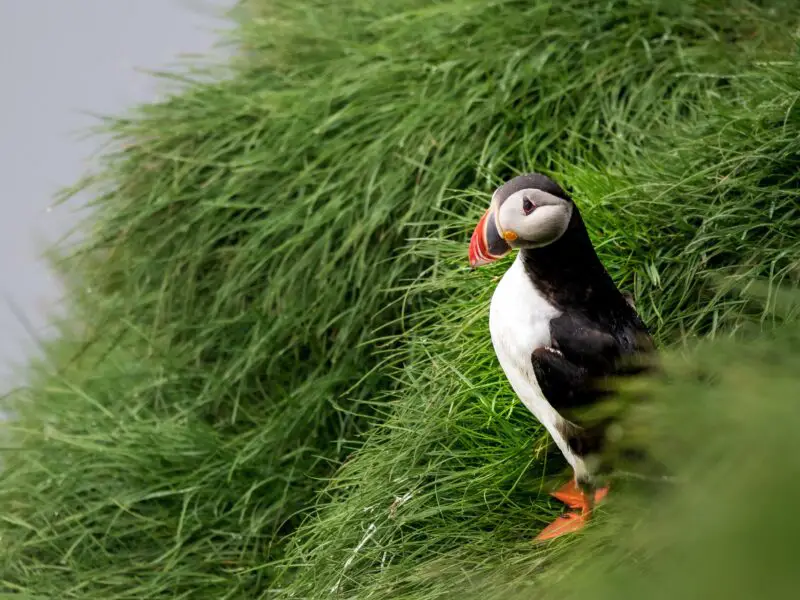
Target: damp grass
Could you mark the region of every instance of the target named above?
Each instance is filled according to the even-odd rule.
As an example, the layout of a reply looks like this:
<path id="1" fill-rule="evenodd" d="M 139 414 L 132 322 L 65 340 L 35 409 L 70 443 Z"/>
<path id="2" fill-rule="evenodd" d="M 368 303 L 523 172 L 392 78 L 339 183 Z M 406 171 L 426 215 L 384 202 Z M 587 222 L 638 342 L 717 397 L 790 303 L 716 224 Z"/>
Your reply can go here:
<path id="1" fill-rule="evenodd" d="M 8 398 L 15 411 L 0 475 L 1 588 L 30 597 L 93 598 L 242 598 L 303 597 L 431 598 L 465 585 L 463 575 L 506 555 L 545 564 L 551 551 L 532 550 L 528 539 L 559 510 L 541 492 L 561 467 L 535 423 L 517 405 L 495 363 L 486 332 L 486 308 L 500 264 L 469 275 L 464 266 L 464 244 L 494 185 L 520 170 L 548 171 L 574 192 L 611 274 L 635 299 L 663 344 L 735 330 L 771 314 L 736 295 L 759 276 L 770 290 L 790 279 L 798 260 L 794 180 L 797 78 L 794 69 L 796 9 L 783 3 L 630 1 L 604 4 L 574 0 L 565 3 L 397 0 L 332 3 L 245 1 L 234 12 L 239 53 L 217 79 L 182 77 L 182 90 L 103 124 L 112 141 L 99 171 L 75 187 L 94 197 L 83 241 L 58 262 L 72 291 L 73 314 L 30 372 L 30 385 Z"/>

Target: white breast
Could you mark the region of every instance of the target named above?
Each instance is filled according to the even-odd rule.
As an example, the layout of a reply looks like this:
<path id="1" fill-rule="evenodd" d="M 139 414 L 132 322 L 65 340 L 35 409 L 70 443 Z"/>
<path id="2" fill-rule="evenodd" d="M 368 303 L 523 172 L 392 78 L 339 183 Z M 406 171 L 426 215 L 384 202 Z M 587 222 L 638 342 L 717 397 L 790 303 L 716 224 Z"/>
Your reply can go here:
<path id="1" fill-rule="evenodd" d="M 583 461 L 572 453 L 557 426 L 564 420 L 543 395 L 535 377 L 531 360 L 532 352 L 537 348 L 551 345 L 550 321 L 561 314 L 535 287 L 525 272 L 519 253 L 515 261 L 500 281 L 492 297 L 489 320 L 492 343 L 501 366 L 515 392 L 523 403 L 546 428 L 559 448 L 578 475 L 586 471 Z"/>

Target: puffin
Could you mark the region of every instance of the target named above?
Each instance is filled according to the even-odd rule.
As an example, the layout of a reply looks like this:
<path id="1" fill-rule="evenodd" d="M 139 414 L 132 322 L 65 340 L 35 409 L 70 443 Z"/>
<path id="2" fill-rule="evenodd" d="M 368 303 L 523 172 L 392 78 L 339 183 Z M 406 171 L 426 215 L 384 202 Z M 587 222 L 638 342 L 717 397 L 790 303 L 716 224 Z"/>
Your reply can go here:
<path id="1" fill-rule="evenodd" d="M 613 393 L 614 382 L 621 378 L 638 375 L 651 369 L 655 346 L 651 335 L 636 310 L 631 298 L 618 289 L 595 251 L 578 208 L 568 193 L 551 178 L 537 172 L 514 177 L 495 190 L 489 206 L 476 225 L 469 244 L 469 261 L 471 269 L 490 264 L 517 250 L 516 256 L 495 288 L 489 308 L 489 327 L 492 344 L 501 367 L 515 394 L 547 431 L 573 471 L 572 480 L 551 494 L 571 508 L 540 532 L 536 540 L 547 540 L 580 530 L 588 522 L 594 508 L 608 493 L 607 477 L 612 469 L 604 452 L 619 426 L 614 416 L 588 417 L 592 409 Z"/>

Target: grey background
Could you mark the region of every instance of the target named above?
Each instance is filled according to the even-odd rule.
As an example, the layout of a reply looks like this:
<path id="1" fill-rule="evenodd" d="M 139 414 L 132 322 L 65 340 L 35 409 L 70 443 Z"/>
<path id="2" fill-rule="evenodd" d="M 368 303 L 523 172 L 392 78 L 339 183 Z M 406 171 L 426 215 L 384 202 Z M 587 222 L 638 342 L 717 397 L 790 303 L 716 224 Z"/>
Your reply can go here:
<path id="1" fill-rule="evenodd" d="M 234 0 L 0 0 L 0 392 L 20 383 L 20 368 L 37 348 L 37 339 L 48 336 L 48 316 L 60 312 L 61 289 L 42 258 L 42 251 L 74 227 L 82 200 L 48 210 L 55 194 L 62 186 L 71 185 L 91 167 L 90 157 L 100 145 L 98 138 L 86 138 L 86 131 L 98 122 L 86 113 L 117 114 L 129 106 L 155 98 L 161 89 L 156 79 L 136 69 L 159 69 L 177 64 L 182 54 L 222 55 L 214 46 L 227 22 L 220 18 Z"/>

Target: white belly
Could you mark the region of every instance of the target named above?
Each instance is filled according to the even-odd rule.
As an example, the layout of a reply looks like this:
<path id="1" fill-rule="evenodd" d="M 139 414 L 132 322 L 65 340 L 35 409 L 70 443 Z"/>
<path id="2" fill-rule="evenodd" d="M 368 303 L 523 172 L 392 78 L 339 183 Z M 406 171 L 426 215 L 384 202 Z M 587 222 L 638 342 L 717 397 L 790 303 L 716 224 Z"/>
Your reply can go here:
<path id="1" fill-rule="evenodd" d="M 557 426 L 564 420 L 544 397 L 536 379 L 531 360 L 532 352 L 537 348 L 551 345 L 550 321 L 562 313 L 550 304 L 536 289 L 525 272 L 519 253 L 515 261 L 500 281 L 492 297 L 489 320 L 492 343 L 501 366 L 513 389 L 523 403 L 546 428 L 578 476 L 586 471 L 583 461 L 572 453 Z"/>

